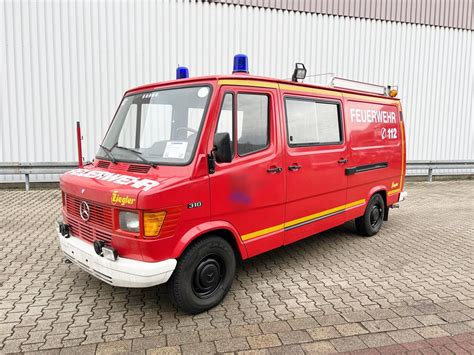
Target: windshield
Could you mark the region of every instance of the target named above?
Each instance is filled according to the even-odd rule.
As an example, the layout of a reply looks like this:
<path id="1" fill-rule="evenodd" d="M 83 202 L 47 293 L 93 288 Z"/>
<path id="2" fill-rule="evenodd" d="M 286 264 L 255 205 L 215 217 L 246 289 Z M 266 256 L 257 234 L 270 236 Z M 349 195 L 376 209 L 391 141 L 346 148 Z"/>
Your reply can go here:
<path id="1" fill-rule="evenodd" d="M 197 143 L 201 125 L 209 99 L 211 90 L 209 86 L 195 86 L 189 87 L 160 90 L 128 96 L 124 98 L 116 115 L 97 154 L 98 158 L 116 161 L 138 162 L 154 165 L 185 165 L 191 161 Z"/>

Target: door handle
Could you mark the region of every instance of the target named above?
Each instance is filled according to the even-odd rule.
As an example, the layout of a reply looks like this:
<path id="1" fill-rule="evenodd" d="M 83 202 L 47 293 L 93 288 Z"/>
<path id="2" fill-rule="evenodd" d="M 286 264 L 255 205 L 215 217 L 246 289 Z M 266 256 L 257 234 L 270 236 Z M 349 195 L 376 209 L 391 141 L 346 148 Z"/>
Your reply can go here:
<path id="1" fill-rule="evenodd" d="M 339 164 L 346 164 L 348 161 L 348 159 L 341 158 L 341 159 L 337 161 Z"/>
<path id="2" fill-rule="evenodd" d="M 293 171 L 297 171 L 302 168 L 301 167 L 301 166 L 297 164 L 293 164 L 293 165 L 288 166 L 288 170 Z"/>
<path id="3" fill-rule="evenodd" d="M 267 168 L 267 172 L 273 174 L 280 173 L 283 169 L 280 167 L 272 167 L 268 169 Z"/>

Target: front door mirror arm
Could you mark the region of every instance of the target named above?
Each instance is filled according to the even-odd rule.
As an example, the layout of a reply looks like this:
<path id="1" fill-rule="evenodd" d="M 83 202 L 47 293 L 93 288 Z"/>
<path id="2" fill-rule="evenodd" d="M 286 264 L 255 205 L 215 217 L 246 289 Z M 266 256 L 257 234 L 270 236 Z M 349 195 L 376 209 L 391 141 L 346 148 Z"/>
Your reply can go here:
<path id="1" fill-rule="evenodd" d="M 216 148 L 215 149 L 215 145 L 213 149 L 207 156 L 208 160 L 208 170 L 209 174 L 211 174 L 215 173 L 216 161 L 214 153 Z"/>

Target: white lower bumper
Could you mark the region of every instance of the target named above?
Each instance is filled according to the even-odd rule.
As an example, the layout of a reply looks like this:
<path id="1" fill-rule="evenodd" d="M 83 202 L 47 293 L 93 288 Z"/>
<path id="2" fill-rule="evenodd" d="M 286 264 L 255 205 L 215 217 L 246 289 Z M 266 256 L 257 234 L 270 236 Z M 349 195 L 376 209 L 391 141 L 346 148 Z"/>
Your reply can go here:
<path id="1" fill-rule="evenodd" d="M 405 200 L 406 200 L 407 196 L 408 196 L 408 192 L 404 191 L 403 191 L 401 192 L 400 193 L 399 198 L 399 202 L 401 202 Z"/>
<path id="2" fill-rule="evenodd" d="M 93 245 L 85 242 L 80 239 L 73 236 L 66 238 L 58 233 L 59 242 L 62 250 L 65 254 L 66 258 L 80 267 L 87 272 L 101 280 L 113 286 L 138 288 L 149 287 L 161 284 L 166 283 L 175 269 L 177 263 L 176 259 L 169 259 L 162 261 L 153 263 L 145 262 L 119 257 L 114 261 L 105 258 L 96 254 Z"/>

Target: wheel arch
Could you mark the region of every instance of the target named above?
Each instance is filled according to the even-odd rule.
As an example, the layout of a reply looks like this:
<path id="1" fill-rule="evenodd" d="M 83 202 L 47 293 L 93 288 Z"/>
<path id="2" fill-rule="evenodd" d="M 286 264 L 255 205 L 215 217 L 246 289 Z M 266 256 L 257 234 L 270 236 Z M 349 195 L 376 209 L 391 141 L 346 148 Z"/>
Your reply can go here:
<path id="1" fill-rule="evenodd" d="M 384 201 L 385 206 L 387 207 L 387 187 L 383 185 L 377 185 L 379 186 L 375 186 L 371 189 L 370 190 L 367 196 L 367 203 L 369 202 L 372 197 L 376 194 L 380 194 L 382 197 Z"/>
<path id="2" fill-rule="evenodd" d="M 247 259 L 247 251 L 236 229 L 230 223 L 223 221 L 215 221 L 211 222 L 207 222 L 192 228 L 182 236 L 176 245 L 173 251 L 173 257 L 178 258 L 192 243 L 201 238 L 211 235 L 216 235 L 221 237 L 227 241 L 232 247 L 237 256 L 242 259 Z"/>

